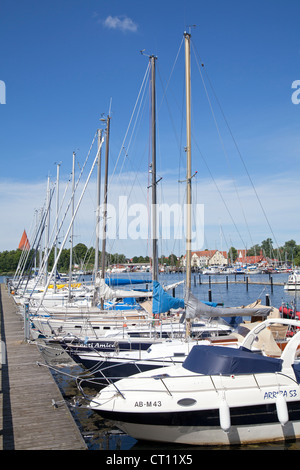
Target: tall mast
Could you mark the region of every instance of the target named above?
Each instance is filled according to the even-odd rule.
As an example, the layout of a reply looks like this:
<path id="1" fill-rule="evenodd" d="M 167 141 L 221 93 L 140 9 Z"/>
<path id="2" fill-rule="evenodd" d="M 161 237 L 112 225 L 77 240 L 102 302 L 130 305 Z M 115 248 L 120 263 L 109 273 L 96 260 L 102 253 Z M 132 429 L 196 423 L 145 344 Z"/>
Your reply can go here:
<path id="1" fill-rule="evenodd" d="M 44 270 L 44 285 L 48 284 L 47 283 L 48 269 L 48 259 L 49 239 L 50 219 L 50 178 L 48 175 L 47 186 L 47 199 L 46 208 L 47 212 L 46 223 L 45 238 L 44 259 L 46 260 Z"/>
<path id="2" fill-rule="evenodd" d="M 187 142 L 186 146 L 187 160 L 187 174 L 186 178 L 187 182 L 187 197 L 186 220 L 187 224 L 186 231 L 186 284 L 187 294 L 190 290 L 191 286 L 191 217 L 192 213 L 191 206 L 192 201 L 191 200 L 191 90 L 190 67 L 191 69 L 190 60 L 190 40 L 191 34 L 184 32 L 185 42 L 185 70 L 186 92 L 186 134 Z"/>
<path id="3" fill-rule="evenodd" d="M 96 236 L 95 249 L 94 272 L 94 294 L 92 302 L 95 307 L 98 301 L 98 289 L 96 286 L 96 281 L 99 269 L 99 242 L 100 236 L 99 238 L 100 218 L 100 201 L 101 197 L 100 193 L 101 183 L 101 158 L 102 136 L 102 130 L 98 128 L 98 136 L 97 157 L 98 155 L 97 162 L 97 193 L 96 216 Z"/>
<path id="4" fill-rule="evenodd" d="M 103 222 L 103 231 L 102 244 L 101 265 L 101 279 L 105 279 L 105 256 L 106 246 L 107 214 L 107 203 L 108 181 L 108 170 L 109 148 L 110 122 L 110 116 L 108 116 L 106 121 L 107 125 L 106 132 L 106 138 L 105 161 L 105 169 L 104 192 L 104 199 Z M 103 297 L 101 300 L 101 307 L 103 310 L 104 302 Z"/>
<path id="5" fill-rule="evenodd" d="M 58 163 L 57 166 L 57 170 L 56 189 L 56 235 L 54 251 L 54 259 L 56 262 L 57 257 L 58 239 L 58 224 L 59 204 L 59 179 L 60 167 L 60 163 Z M 54 275 L 54 290 L 56 293 L 56 275 Z"/>
<path id="6" fill-rule="evenodd" d="M 98 128 L 98 146 L 97 150 L 98 154 L 97 167 L 97 193 L 96 216 L 96 235 L 95 252 L 94 275 L 95 279 L 96 278 L 99 268 L 99 238 L 100 208 L 100 202 L 101 172 L 101 148 L 102 130 Z"/>
<path id="7" fill-rule="evenodd" d="M 156 56 L 150 56 L 151 70 L 151 108 L 152 130 L 151 140 L 152 140 L 152 204 L 152 280 L 157 282 L 158 278 L 158 261 L 157 238 L 157 225 L 156 206 L 157 202 L 156 187 L 157 182 L 156 179 L 156 99 L 155 76 L 155 66 Z"/>
<path id="8" fill-rule="evenodd" d="M 72 274 L 73 254 L 73 235 L 74 229 L 73 231 L 74 225 L 73 221 L 74 217 L 74 203 L 75 175 L 75 152 L 73 152 L 72 173 L 72 210 L 71 208 L 72 214 L 72 218 L 71 233 L 70 240 L 71 244 L 70 249 L 70 255 L 69 276 L 69 302 L 71 299 L 71 290 Z"/>

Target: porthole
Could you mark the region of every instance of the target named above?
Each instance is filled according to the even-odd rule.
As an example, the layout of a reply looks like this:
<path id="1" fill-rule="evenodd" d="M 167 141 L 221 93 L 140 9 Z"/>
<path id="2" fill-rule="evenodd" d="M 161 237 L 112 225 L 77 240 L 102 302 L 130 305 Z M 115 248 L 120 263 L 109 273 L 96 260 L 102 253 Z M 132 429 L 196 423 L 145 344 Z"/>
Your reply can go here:
<path id="1" fill-rule="evenodd" d="M 184 399 L 180 399 L 177 403 L 178 405 L 183 406 L 191 406 L 195 404 L 196 404 L 197 401 L 195 399 L 189 398 L 182 398 Z"/>

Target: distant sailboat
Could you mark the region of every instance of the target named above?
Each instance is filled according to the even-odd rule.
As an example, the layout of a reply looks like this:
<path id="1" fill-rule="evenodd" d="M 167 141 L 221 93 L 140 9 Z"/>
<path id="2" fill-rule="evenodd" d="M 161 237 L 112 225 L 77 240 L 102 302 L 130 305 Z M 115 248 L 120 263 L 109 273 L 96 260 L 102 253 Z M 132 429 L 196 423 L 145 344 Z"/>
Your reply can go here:
<path id="1" fill-rule="evenodd" d="M 26 232 L 25 228 L 24 230 L 19 244 L 18 249 L 23 251 L 24 250 L 30 250 L 30 245 Z"/>

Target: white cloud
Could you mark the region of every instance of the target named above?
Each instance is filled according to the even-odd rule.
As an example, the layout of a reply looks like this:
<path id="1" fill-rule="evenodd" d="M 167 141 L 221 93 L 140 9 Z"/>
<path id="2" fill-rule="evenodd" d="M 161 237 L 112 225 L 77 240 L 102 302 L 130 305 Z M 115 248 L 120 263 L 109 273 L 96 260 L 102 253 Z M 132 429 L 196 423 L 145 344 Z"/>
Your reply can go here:
<path id="1" fill-rule="evenodd" d="M 196 192 L 193 196 L 194 204 L 204 204 L 204 226 L 205 248 L 213 249 L 220 248 L 220 227 L 224 235 L 222 248 L 227 249 L 232 245 L 238 248 L 244 248 L 237 232 L 236 226 L 247 247 L 270 237 L 275 242 L 253 190 L 249 184 L 241 184 L 238 188 L 239 199 L 231 179 L 217 179 L 217 184 L 226 204 L 228 211 L 211 181 L 204 179 L 193 185 Z M 0 251 L 17 249 L 24 227 L 30 237 L 34 222 L 34 212 L 43 205 L 46 197 L 46 182 L 28 183 L 13 181 L 1 181 L 0 186 L 0 214 L 2 222 L 0 226 Z M 295 177 L 279 176 L 257 182 L 256 189 L 279 246 L 294 238 L 300 244 L 300 222 L 297 216 L 299 209 L 300 191 Z M 120 177 L 114 177 L 110 183 L 108 202 L 117 208 L 119 196 L 128 195 L 128 208 L 138 203 L 148 207 L 147 188 L 147 176 L 141 173 L 137 176 L 128 172 Z M 74 228 L 74 244 L 81 242 L 93 247 L 95 241 L 96 193 L 96 181 L 91 181 L 79 209 Z M 123 253 L 129 256 L 151 254 L 151 242 L 145 239 L 135 240 L 127 239 L 108 240 L 107 251 L 114 253 Z M 166 174 L 161 183 L 158 192 L 158 204 L 168 204 L 185 203 L 185 191 L 183 186 L 178 196 L 178 181 Z M 168 254 L 172 253 L 181 254 L 185 252 L 185 240 L 159 240 L 159 253 Z M 63 238 L 70 223 L 70 213 L 65 219 Z M 54 223 L 55 211 L 55 195 L 52 216 L 52 228 Z M 79 183 L 77 201 L 82 190 L 83 183 Z M 245 215 L 251 236 L 250 240 L 244 218 Z M 60 196 L 64 194 L 64 182 L 60 187 Z M 128 228 L 132 218 L 127 218 Z M 145 220 L 146 227 L 149 221 Z M 124 223 L 122 218 L 120 224 Z"/>
<path id="2" fill-rule="evenodd" d="M 123 32 L 129 31 L 130 32 L 136 32 L 138 28 L 137 24 L 130 18 L 124 15 L 120 16 L 109 16 L 104 20 L 104 24 L 106 28 L 112 29 L 119 30 Z"/>

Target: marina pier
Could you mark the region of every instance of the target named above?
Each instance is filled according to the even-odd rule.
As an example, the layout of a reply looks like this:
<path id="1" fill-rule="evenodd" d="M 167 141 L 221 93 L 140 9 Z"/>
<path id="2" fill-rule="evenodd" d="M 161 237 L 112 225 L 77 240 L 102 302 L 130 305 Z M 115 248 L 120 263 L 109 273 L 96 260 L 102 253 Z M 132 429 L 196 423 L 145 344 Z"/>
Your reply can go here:
<path id="1" fill-rule="evenodd" d="M 0 450 L 86 450 L 87 447 L 76 423 L 49 369 L 37 364 L 45 362 L 37 346 L 24 341 L 24 323 L 21 315 L 17 313 L 15 303 L 8 293 L 5 284 L 0 284 L 0 293 L 1 360 L 0 369 Z"/>

